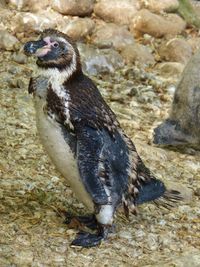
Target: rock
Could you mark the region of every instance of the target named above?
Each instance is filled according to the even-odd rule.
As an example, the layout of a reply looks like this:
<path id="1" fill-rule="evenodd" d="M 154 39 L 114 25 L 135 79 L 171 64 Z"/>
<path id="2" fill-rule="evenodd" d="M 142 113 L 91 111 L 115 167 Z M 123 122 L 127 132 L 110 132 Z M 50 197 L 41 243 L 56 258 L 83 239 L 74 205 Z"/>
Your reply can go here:
<path id="1" fill-rule="evenodd" d="M 53 0 L 52 3 L 52 5 L 53 9 L 54 9 L 60 13 L 65 15 L 80 16 L 84 16 L 88 15 L 92 13 L 94 4 L 94 0 L 78 0 L 74 1 L 70 0 Z"/>
<path id="2" fill-rule="evenodd" d="M 127 231 L 120 231 L 118 234 L 120 238 L 123 238 L 129 240 L 133 239 L 133 237 L 131 233 Z"/>
<path id="3" fill-rule="evenodd" d="M 200 77 L 199 73 L 200 65 L 200 49 L 195 54 L 190 60 L 186 66 L 183 72 L 182 77 L 176 89 L 169 118 L 164 121 L 164 122 L 154 129 L 154 138 L 153 143 L 161 145 L 166 145 L 186 147 L 187 145 L 196 148 L 200 147 L 200 87 Z"/>
<path id="4" fill-rule="evenodd" d="M 97 3 L 94 7 L 94 13 L 98 16 L 104 20 L 108 22 L 112 22 L 123 25 L 129 25 L 130 22 L 135 15 L 138 9 L 139 9 L 139 5 L 137 0 L 122 0 L 124 1 L 118 0 L 111 0 L 109 1 L 105 0 L 101 0 L 97 2 Z"/>
<path id="5" fill-rule="evenodd" d="M 95 25 L 94 21 L 92 19 L 88 18 L 76 18 L 67 23 L 60 26 L 58 26 L 58 30 L 59 30 L 65 33 L 75 40 L 79 40 L 83 39 L 92 33 L 94 29 Z"/>
<path id="6" fill-rule="evenodd" d="M 64 22 L 65 20 L 62 15 L 59 14 L 55 12 L 51 12 L 45 13 L 47 12 L 42 12 L 35 14 L 28 12 L 21 12 L 16 15 L 13 20 L 13 25 L 12 27 L 14 32 L 20 34 L 18 33 L 23 33 L 24 36 L 26 36 L 30 37 L 30 34 L 38 32 L 48 28 L 54 28 L 58 25 Z"/>
<path id="7" fill-rule="evenodd" d="M 6 80 L 8 84 L 9 87 L 12 88 L 22 88 L 20 89 L 25 88 L 25 84 L 23 80 L 21 79 L 15 79 L 14 77 L 10 77 L 10 78 Z"/>
<path id="8" fill-rule="evenodd" d="M 26 64 L 27 62 L 27 56 L 23 53 L 14 53 L 12 56 L 12 60 L 13 60 L 18 63 L 21 64 Z"/>
<path id="9" fill-rule="evenodd" d="M 193 1 L 189 1 L 191 2 L 193 7 L 194 7 L 195 11 L 195 13 L 199 18 L 200 14 L 200 5 L 199 0 L 195 0 L 197 1 L 194 0 Z"/>
<path id="10" fill-rule="evenodd" d="M 182 39 L 176 38 L 174 38 L 162 44 L 159 49 L 159 54 L 161 58 L 162 59 L 168 61 L 175 62 L 179 62 L 185 64 L 186 64 L 192 55 L 192 49 L 188 42 Z"/>
<path id="11" fill-rule="evenodd" d="M 129 32 L 125 26 L 118 26 L 114 24 L 110 23 L 108 24 L 106 24 L 95 31 L 91 38 L 92 43 L 98 46 L 99 48 L 104 47 L 112 47 L 112 45 L 115 49 L 120 50 L 127 45 L 135 44 L 134 43 L 134 39 L 130 32 Z"/>
<path id="12" fill-rule="evenodd" d="M 7 71 L 8 73 L 13 74 L 16 76 L 16 74 L 19 74 L 21 70 L 19 70 L 21 69 L 17 67 L 19 66 L 14 65 L 10 67 L 7 69 Z"/>
<path id="13" fill-rule="evenodd" d="M 157 38 L 165 36 L 175 36 L 180 33 L 185 29 L 186 25 L 186 24 L 182 18 L 175 14 L 168 14 L 168 15 L 164 17 L 160 15 L 154 14 L 149 11 L 145 9 L 141 9 L 143 10 L 138 11 L 131 23 L 130 25 L 130 29 L 133 34 L 138 35 L 144 34 L 146 33 Z"/>
<path id="14" fill-rule="evenodd" d="M 159 244 L 159 242 L 158 235 L 151 233 L 149 233 L 147 237 L 147 243 L 148 249 L 152 251 L 157 250 L 158 250 Z"/>
<path id="15" fill-rule="evenodd" d="M 155 63 L 154 57 L 153 56 L 149 50 L 148 47 L 140 44 L 136 44 L 136 43 L 132 45 L 128 45 L 122 50 L 121 54 L 127 64 L 129 63 L 133 63 L 137 62 L 140 65 L 151 65 Z"/>
<path id="16" fill-rule="evenodd" d="M 156 69 L 159 70 L 160 75 L 166 77 L 178 76 L 182 73 L 184 68 L 184 64 L 177 62 L 165 62 L 157 64 Z"/>
<path id="17" fill-rule="evenodd" d="M 200 187 L 199 187 L 195 189 L 195 195 L 199 197 L 200 197 Z"/>
<path id="18" fill-rule="evenodd" d="M 6 3 L 5 0 L 1 0 L 0 4 L 0 8 L 1 7 L 5 8 L 6 7 Z"/>
<path id="19" fill-rule="evenodd" d="M 10 29 L 10 22 L 12 21 L 13 17 L 13 11 L 9 10 L 6 6 L 6 8 L 0 8 L 0 29 Z"/>
<path id="20" fill-rule="evenodd" d="M 153 12 L 157 12 L 160 13 L 164 11 L 167 12 L 173 12 L 177 10 L 179 6 L 179 4 L 178 0 L 141 0 L 141 3 L 143 7 L 148 9 Z"/>
<path id="21" fill-rule="evenodd" d="M 159 101 L 157 99 L 157 95 L 154 91 L 153 87 L 151 85 L 149 86 L 145 86 L 143 85 L 138 87 L 138 91 L 136 95 L 137 99 L 137 101 L 144 104 L 149 103 L 154 103 L 154 105 L 159 105 Z"/>
<path id="22" fill-rule="evenodd" d="M 92 75 L 96 75 L 100 73 L 114 72 L 117 69 L 122 67 L 123 65 L 123 60 L 120 54 L 116 51 L 112 49 L 98 49 L 95 47 L 90 45 L 80 44 L 79 42 L 78 48 L 80 52 L 82 60 L 83 65 L 83 69 L 87 74 Z"/>
<path id="23" fill-rule="evenodd" d="M 187 41 L 190 46 L 191 46 L 193 53 L 197 51 L 200 47 L 200 37 L 193 37 L 187 40 Z"/>
<path id="24" fill-rule="evenodd" d="M 8 50 L 9 51 L 13 51 L 17 50 L 17 45 L 19 44 L 19 40 L 15 37 L 5 30 L 0 30 L 0 49 Z"/>
<path id="25" fill-rule="evenodd" d="M 16 0 L 8 0 L 7 2 L 9 7 L 12 8 L 16 9 L 20 11 L 26 11 L 35 12 L 39 11 L 48 7 L 50 3 L 50 0 L 45 0 L 41 1 L 35 0 L 20 0 L 22 1 Z"/>

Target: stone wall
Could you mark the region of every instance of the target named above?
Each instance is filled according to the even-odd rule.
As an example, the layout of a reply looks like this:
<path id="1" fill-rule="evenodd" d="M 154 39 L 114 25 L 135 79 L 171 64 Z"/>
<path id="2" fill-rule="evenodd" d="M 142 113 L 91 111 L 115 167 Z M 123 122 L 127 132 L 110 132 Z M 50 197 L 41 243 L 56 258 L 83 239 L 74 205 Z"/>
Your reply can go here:
<path id="1" fill-rule="evenodd" d="M 34 36 L 37 36 L 39 32 L 47 28 L 55 28 L 67 34 L 77 41 L 88 43 L 87 47 L 82 45 L 81 51 L 87 53 L 86 49 L 90 49 L 91 57 L 104 57 L 103 62 L 101 59 L 101 64 L 111 64 L 113 67 L 107 70 L 113 70 L 117 67 L 127 64 L 154 65 L 162 61 L 167 62 L 176 62 L 185 65 L 194 51 L 199 47 L 199 38 L 193 38 L 189 35 L 186 23 L 176 12 L 178 8 L 179 4 L 178 0 L 96 0 L 45 0 L 41 1 L 33 0 L 7 0 L 1 1 L 0 8 L 0 49 L 11 51 L 18 51 L 23 43 Z M 113 50 L 117 61 L 113 64 L 109 63 L 109 50 L 113 57 Z M 179 65 L 173 64 L 175 69 L 177 65 L 181 69 Z M 98 66 L 98 58 L 96 63 Z"/>

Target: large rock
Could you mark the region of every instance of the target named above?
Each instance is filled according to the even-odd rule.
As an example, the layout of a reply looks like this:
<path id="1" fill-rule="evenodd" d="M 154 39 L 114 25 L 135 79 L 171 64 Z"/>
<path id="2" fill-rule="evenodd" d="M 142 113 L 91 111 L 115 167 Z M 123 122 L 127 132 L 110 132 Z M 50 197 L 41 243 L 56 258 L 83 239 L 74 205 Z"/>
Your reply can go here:
<path id="1" fill-rule="evenodd" d="M 19 44 L 19 43 L 18 39 L 5 30 L 0 30 L 0 49 L 2 49 L 10 51 L 15 51 L 16 49 L 17 44 Z"/>
<path id="2" fill-rule="evenodd" d="M 100 73 L 106 73 L 113 72 L 117 69 L 122 67 L 124 63 L 122 58 L 120 54 L 116 51 L 112 49 L 97 49 L 96 47 L 89 45 L 81 44 L 79 43 L 78 47 L 80 52 L 84 71 L 85 72 L 90 75 L 96 75 Z"/>
<path id="3" fill-rule="evenodd" d="M 53 28 L 60 24 L 64 22 L 65 18 L 63 18 L 63 16 L 56 12 L 42 12 L 35 14 L 28 12 L 21 12 L 16 15 L 13 19 L 12 24 L 12 28 L 13 32 L 17 34 L 21 33 L 25 36 L 30 36 L 30 33 L 38 32 L 43 30 L 47 28 Z"/>
<path id="4" fill-rule="evenodd" d="M 115 49 L 120 50 L 126 46 L 134 43 L 134 39 L 132 35 L 127 29 L 125 26 L 118 26 L 114 24 L 110 23 L 111 24 L 106 24 L 103 26 L 102 26 L 95 31 L 91 38 L 92 43 L 98 46 L 99 47 L 112 47 L 112 45 Z"/>
<path id="5" fill-rule="evenodd" d="M 4 7 L 6 7 L 6 3 L 5 0 L 1 0 L 0 3 L 0 7 L 6 8 Z"/>
<path id="6" fill-rule="evenodd" d="M 162 59 L 168 61 L 175 62 L 179 62 L 185 64 L 186 64 L 192 55 L 192 49 L 189 43 L 183 39 L 178 38 L 174 38 L 162 44 L 159 49 L 159 54 L 161 58 Z"/>
<path id="7" fill-rule="evenodd" d="M 54 9 L 60 13 L 65 15 L 80 16 L 84 16 L 88 15 L 92 13 L 94 4 L 94 0 L 52 0 L 52 5 L 53 9 Z"/>
<path id="8" fill-rule="evenodd" d="M 34 12 L 39 11 L 48 7 L 50 2 L 50 0 L 44 0 L 40 1 L 36 0 L 8 0 L 7 2 L 9 7 L 12 8 L 16 9 L 20 11 L 27 11 Z"/>
<path id="9" fill-rule="evenodd" d="M 158 64 L 157 63 L 156 69 L 160 72 L 158 73 L 162 74 L 160 75 L 165 77 L 168 78 L 175 76 L 178 76 L 178 78 L 183 71 L 184 69 L 184 64 L 177 62 L 163 62 Z"/>
<path id="10" fill-rule="evenodd" d="M 89 18 L 76 18 L 74 19 L 73 19 L 68 22 L 61 24 L 63 25 L 58 25 L 58 30 L 62 31 L 75 40 L 81 40 L 88 36 L 89 35 L 91 35 L 95 27 L 95 24 L 93 20 Z"/>
<path id="11" fill-rule="evenodd" d="M 95 5 L 94 9 L 94 13 L 98 16 L 104 20 L 108 22 L 112 22 L 123 25 L 128 25 L 136 13 L 139 8 L 139 5 L 137 0 L 108 0 L 110 1 L 105 0 L 101 0 Z"/>
<path id="12" fill-rule="evenodd" d="M 154 14 L 149 11 L 145 9 L 138 11 L 131 23 L 130 25 L 130 29 L 133 34 L 140 35 L 147 33 L 148 34 L 155 37 L 172 36 L 179 34 L 185 29 L 186 25 L 186 24 L 182 18 L 175 14 L 168 14 L 168 15 L 164 17 L 160 15 Z"/>
<path id="13" fill-rule="evenodd" d="M 191 38 L 187 40 L 187 41 L 191 47 L 193 52 L 193 53 L 197 51 L 200 47 L 200 37 L 196 37 L 192 36 Z"/>
<path id="14" fill-rule="evenodd" d="M 136 63 L 140 65 L 151 65 L 155 63 L 154 57 L 153 56 L 150 51 L 146 46 L 139 44 L 134 44 L 132 45 L 128 45 L 122 50 L 121 54 L 127 64 L 130 63 Z"/>
<path id="15" fill-rule="evenodd" d="M 159 13 L 164 11 L 167 12 L 173 12 L 177 10 L 179 6 L 179 4 L 178 0 L 141 0 L 141 3 L 143 7 L 148 9 L 154 12 L 158 12 Z"/>
<path id="16" fill-rule="evenodd" d="M 0 29 L 11 29 L 11 27 L 10 26 L 13 19 L 13 11 L 7 8 L 0 8 Z"/>
<path id="17" fill-rule="evenodd" d="M 187 145 L 200 148 L 200 83 L 200 77 L 199 73 L 200 65 L 200 50 L 198 50 L 194 56 L 190 60 L 186 66 L 183 72 L 182 77 L 176 89 L 171 110 L 170 114 L 168 119 L 158 126 L 154 131 L 154 143 L 161 145 L 181 146 L 184 147 Z"/>

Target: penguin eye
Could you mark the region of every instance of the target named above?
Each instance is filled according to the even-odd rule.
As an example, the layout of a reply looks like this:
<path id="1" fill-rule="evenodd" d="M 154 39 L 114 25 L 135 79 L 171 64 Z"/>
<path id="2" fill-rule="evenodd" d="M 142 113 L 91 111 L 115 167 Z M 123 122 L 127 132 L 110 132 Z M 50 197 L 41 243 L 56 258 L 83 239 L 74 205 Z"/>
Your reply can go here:
<path id="1" fill-rule="evenodd" d="M 56 42 L 54 44 L 53 42 L 53 47 L 56 48 L 60 45 Z"/>
<path id="2" fill-rule="evenodd" d="M 62 49 L 64 51 L 62 52 L 67 52 L 68 50 L 68 49 L 67 45 L 64 45 Z"/>

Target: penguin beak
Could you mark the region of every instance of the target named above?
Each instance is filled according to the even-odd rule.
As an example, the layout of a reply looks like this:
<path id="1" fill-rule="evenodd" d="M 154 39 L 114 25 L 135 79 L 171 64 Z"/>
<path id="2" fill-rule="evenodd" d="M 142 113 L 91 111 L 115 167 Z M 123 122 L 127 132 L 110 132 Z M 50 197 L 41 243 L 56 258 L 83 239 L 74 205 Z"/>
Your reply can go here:
<path id="1" fill-rule="evenodd" d="M 42 39 L 37 41 L 33 41 L 27 42 L 24 46 L 24 52 L 27 56 L 31 56 L 32 55 L 37 57 L 41 57 L 46 55 L 50 50 L 51 52 L 51 45 L 48 43 L 47 43 Z"/>

